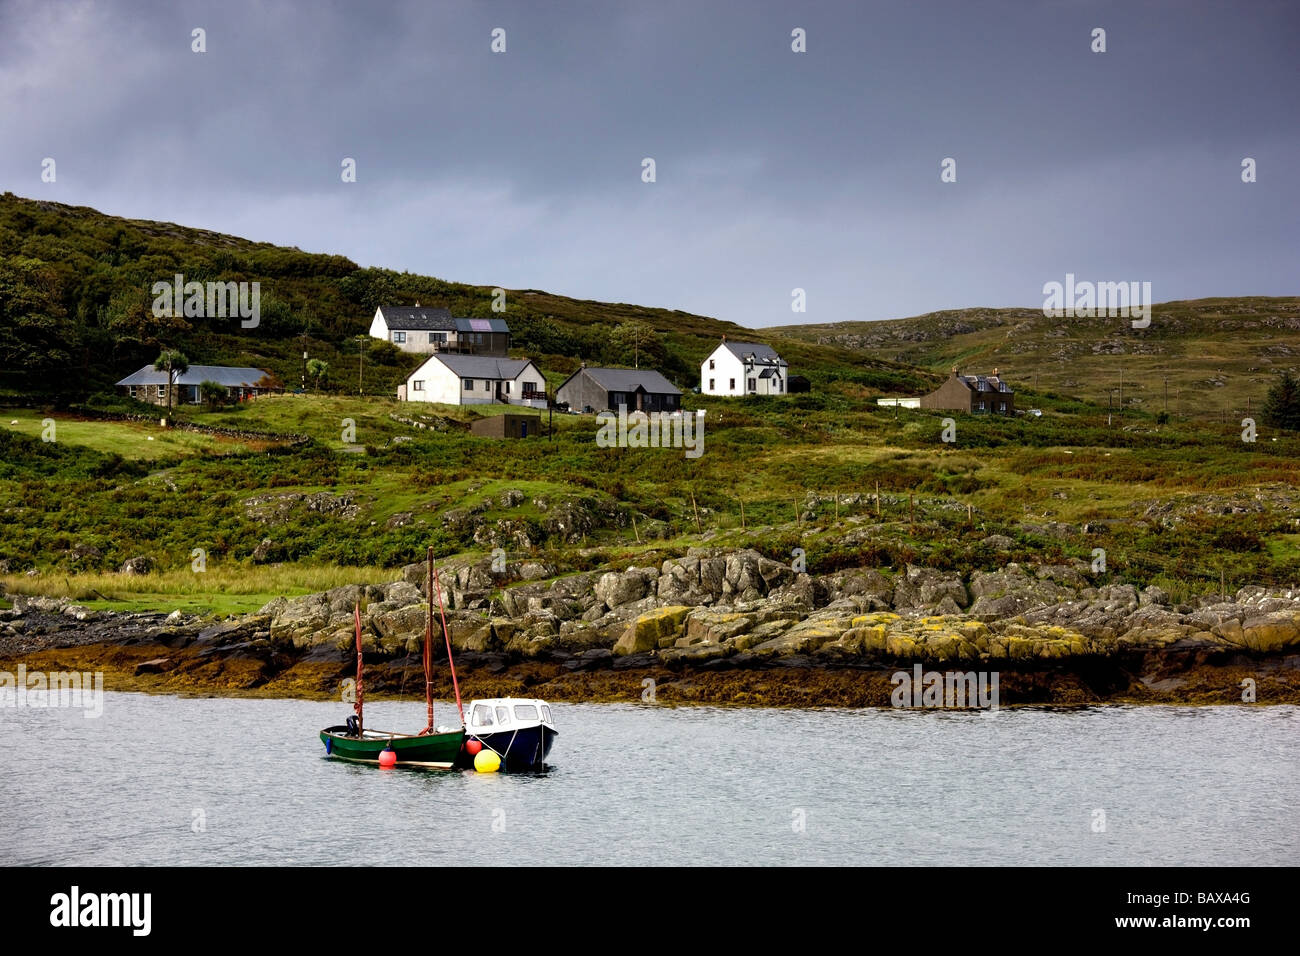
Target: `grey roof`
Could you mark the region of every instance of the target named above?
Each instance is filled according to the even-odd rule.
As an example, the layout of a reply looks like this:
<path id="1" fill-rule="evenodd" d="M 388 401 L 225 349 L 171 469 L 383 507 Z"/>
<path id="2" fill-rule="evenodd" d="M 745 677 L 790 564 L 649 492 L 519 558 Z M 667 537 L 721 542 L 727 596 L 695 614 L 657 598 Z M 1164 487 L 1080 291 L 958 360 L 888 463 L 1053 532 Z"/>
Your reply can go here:
<path id="1" fill-rule="evenodd" d="M 1013 392 L 1011 387 L 998 376 L 972 375 L 958 375 L 959 380 L 969 388 L 976 391 L 985 390 L 997 391 L 1007 393 Z"/>
<path id="2" fill-rule="evenodd" d="M 505 320 L 498 318 L 455 318 L 453 321 L 458 332 L 478 332 L 509 333 L 509 327 Z"/>
<path id="3" fill-rule="evenodd" d="M 770 346 L 757 343 L 743 342 L 722 342 L 723 346 L 735 356 L 745 361 L 751 354 L 757 363 L 761 364 L 788 365 Z"/>
<path id="4" fill-rule="evenodd" d="M 420 307 L 381 306 L 380 310 L 389 329 L 401 331 L 419 331 L 423 330 L 446 331 L 455 331 L 458 327 L 449 310 L 444 308 Z"/>
<path id="5" fill-rule="evenodd" d="M 636 369 L 587 367 L 574 374 L 580 374 L 584 372 L 606 391 L 635 392 L 639 388 L 650 394 L 680 394 L 682 392 L 657 371 Z"/>
<path id="6" fill-rule="evenodd" d="M 264 370 L 255 368 L 191 365 L 187 371 L 176 379 L 176 385 L 198 385 L 205 381 L 211 381 L 226 387 L 251 387 L 269 374 Z M 156 371 L 152 365 L 147 365 L 118 382 L 118 386 L 164 385 L 168 383 L 167 371 Z"/>
<path id="7" fill-rule="evenodd" d="M 509 359 L 486 356 L 440 353 L 435 355 L 431 361 L 435 359 L 462 378 L 473 378 L 513 380 L 532 362 L 526 359 Z"/>

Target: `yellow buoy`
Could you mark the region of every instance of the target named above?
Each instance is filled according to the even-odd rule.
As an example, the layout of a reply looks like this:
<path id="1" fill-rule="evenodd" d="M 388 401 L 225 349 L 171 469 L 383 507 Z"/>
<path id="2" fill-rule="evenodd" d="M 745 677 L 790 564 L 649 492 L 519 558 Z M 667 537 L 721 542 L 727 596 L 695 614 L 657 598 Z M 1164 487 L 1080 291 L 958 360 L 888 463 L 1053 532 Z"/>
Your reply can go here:
<path id="1" fill-rule="evenodd" d="M 492 773 L 497 772 L 500 768 L 501 760 L 498 754 L 493 751 L 488 749 L 483 749 L 474 757 L 474 767 L 477 772 L 482 773 Z"/>

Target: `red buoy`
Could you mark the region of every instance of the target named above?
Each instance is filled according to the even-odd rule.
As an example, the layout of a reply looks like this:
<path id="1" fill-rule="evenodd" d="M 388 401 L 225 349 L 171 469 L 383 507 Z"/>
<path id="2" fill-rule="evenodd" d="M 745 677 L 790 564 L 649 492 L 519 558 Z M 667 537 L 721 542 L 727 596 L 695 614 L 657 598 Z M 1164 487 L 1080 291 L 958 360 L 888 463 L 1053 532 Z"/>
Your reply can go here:
<path id="1" fill-rule="evenodd" d="M 465 749 L 469 756 L 474 757 L 482 750 L 482 742 L 472 739 L 465 742 Z"/>
<path id="2" fill-rule="evenodd" d="M 397 755 L 389 745 L 380 753 L 378 761 L 380 767 L 386 769 L 390 769 L 396 765 L 397 761 Z"/>

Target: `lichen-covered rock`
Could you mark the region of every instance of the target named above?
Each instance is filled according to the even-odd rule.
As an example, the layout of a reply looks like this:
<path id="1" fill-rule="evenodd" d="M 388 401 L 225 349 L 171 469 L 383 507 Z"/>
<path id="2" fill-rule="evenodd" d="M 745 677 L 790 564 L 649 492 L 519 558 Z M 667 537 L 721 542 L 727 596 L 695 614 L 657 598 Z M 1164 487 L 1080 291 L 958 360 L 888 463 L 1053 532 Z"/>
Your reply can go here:
<path id="1" fill-rule="evenodd" d="M 615 655 L 626 655 L 646 652 L 658 648 L 662 639 L 676 639 L 692 609 L 688 606 L 678 605 L 670 605 L 643 614 L 633 621 L 613 648 Z"/>
<path id="2" fill-rule="evenodd" d="M 958 608 L 965 608 L 969 603 L 969 597 L 960 575 L 912 565 L 908 565 L 896 581 L 893 597 L 894 610 L 924 609 L 936 606 L 946 597 L 951 598 Z"/>

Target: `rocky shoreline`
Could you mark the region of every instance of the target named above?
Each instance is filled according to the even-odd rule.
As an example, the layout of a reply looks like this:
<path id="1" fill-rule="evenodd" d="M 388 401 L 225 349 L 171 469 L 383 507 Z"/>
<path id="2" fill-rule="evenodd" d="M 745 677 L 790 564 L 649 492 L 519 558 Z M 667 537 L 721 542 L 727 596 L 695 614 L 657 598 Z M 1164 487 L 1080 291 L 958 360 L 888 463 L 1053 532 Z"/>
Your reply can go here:
<path id="1" fill-rule="evenodd" d="M 998 673 L 1001 706 L 1105 703 L 1243 703 L 1300 703 L 1300 590 L 1250 588 L 1176 605 L 1159 588 L 1108 583 L 1085 565 L 1006 566 L 968 576 L 911 565 L 901 570 L 863 568 L 812 576 L 750 550 L 695 549 L 658 566 L 566 574 L 539 561 L 514 561 L 498 574 L 489 560 L 440 564 L 449 627 L 466 696 L 525 694 L 559 700 L 802 706 L 889 706 L 898 671 Z M 384 586 L 348 586 L 292 599 L 278 598 L 254 614 L 215 623 L 182 617 L 96 612 L 59 600 L 14 595 L 14 610 L 0 612 L 0 668 L 103 670 L 108 689 L 330 698 L 352 667 L 353 605 L 361 602 L 369 694 L 401 696 L 420 690 L 418 652 L 424 629 L 426 565 L 413 564 Z M 452 695 L 444 664 L 435 676 L 439 695 Z"/>

